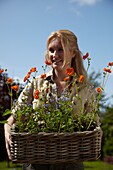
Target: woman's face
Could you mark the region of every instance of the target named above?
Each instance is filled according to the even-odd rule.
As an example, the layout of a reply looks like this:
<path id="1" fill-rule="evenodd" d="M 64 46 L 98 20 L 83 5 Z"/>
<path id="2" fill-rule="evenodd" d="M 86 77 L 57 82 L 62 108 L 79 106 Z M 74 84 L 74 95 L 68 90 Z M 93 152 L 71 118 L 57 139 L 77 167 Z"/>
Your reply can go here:
<path id="1" fill-rule="evenodd" d="M 59 38 L 54 38 L 50 43 L 48 47 L 48 52 L 50 61 L 52 62 L 52 66 L 54 69 L 61 70 L 63 69 L 64 61 L 65 59 L 67 64 L 67 62 L 70 63 L 71 63 L 72 57 L 70 56 L 70 52 L 68 57 L 66 60 L 66 55 L 64 59 L 64 52 L 61 42 Z M 67 67 L 69 67 L 68 65 Z"/>

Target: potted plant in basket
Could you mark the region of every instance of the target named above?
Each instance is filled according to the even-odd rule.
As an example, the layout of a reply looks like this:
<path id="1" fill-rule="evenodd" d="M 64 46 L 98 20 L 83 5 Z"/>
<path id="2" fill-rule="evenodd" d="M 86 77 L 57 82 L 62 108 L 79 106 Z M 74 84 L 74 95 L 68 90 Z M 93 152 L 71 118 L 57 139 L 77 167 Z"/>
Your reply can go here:
<path id="1" fill-rule="evenodd" d="M 82 88 L 86 88 L 86 83 L 84 79 L 84 75 L 80 75 L 80 77 L 77 77 L 72 67 L 66 70 L 67 77 L 65 77 L 65 81 L 69 84 L 68 88 L 64 92 L 62 96 L 58 96 L 56 91 L 54 91 L 55 96 L 57 96 L 57 101 L 52 94 L 53 89 L 51 85 L 46 80 L 46 73 L 45 73 L 47 66 L 51 64 L 50 62 L 46 61 L 46 65 L 43 68 L 44 72 L 41 76 L 42 82 L 46 81 L 46 87 L 42 84 L 40 90 L 36 87 L 34 90 L 34 95 L 35 101 L 38 107 L 34 108 L 26 101 L 27 92 L 22 99 L 22 105 L 18 98 L 18 100 L 14 106 L 12 106 L 12 113 L 15 117 L 16 122 L 12 129 L 11 137 L 12 139 L 11 151 L 12 155 L 12 160 L 15 162 L 26 162 L 28 158 L 28 160 L 34 163 L 39 163 L 43 161 L 46 163 L 51 163 L 64 161 L 73 161 L 82 160 L 80 161 L 96 159 L 100 156 L 101 142 L 101 134 L 99 125 L 97 121 L 98 116 L 99 104 L 101 97 L 106 81 L 108 75 L 111 71 L 113 64 L 113 62 L 109 62 L 108 67 L 104 68 L 103 77 L 103 81 L 102 86 L 98 87 L 95 92 L 93 100 L 90 102 L 89 106 L 94 108 L 86 114 L 80 104 L 79 114 L 73 114 L 73 109 L 72 105 L 76 100 L 70 100 L 72 89 L 76 82 L 80 83 Z M 23 80 L 28 82 L 26 88 L 30 88 L 32 83 L 35 83 L 37 71 L 36 67 L 32 67 Z M 75 98 L 81 104 L 82 100 L 81 95 L 80 97 L 79 92 L 80 88 L 76 87 L 76 91 Z M 89 54 L 87 53 L 83 57 L 83 59 L 88 61 L 88 65 L 87 72 L 90 65 L 90 61 Z M 38 148 L 35 156 L 32 152 L 31 152 L 34 148 Z M 75 80 L 70 83 L 67 82 L 71 79 Z M 12 87 L 15 91 L 18 90 L 17 86 L 16 88 Z M 33 80 L 29 80 L 31 76 L 33 76 Z M 10 111 L 6 110 L 5 115 Z M 12 84 L 12 80 L 7 83 Z M 31 161 L 28 156 L 30 153 Z M 91 88 L 90 83 L 89 84 L 89 88 Z M 77 149 L 79 149 L 79 155 Z"/>

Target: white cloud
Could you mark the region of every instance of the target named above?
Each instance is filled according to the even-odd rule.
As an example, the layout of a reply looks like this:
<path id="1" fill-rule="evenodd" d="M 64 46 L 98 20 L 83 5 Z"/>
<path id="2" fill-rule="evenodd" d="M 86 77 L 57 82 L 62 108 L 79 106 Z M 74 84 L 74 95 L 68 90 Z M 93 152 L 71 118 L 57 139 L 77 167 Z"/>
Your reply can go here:
<path id="1" fill-rule="evenodd" d="M 74 8 L 70 10 L 78 16 L 82 17 L 82 12 L 81 14 L 80 10 L 74 9 Z"/>
<path id="2" fill-rule="evenodd" d="M 69 2 L 74 3 L 76 3 L 81 6 L 86 5 L 94 5 L 99 2 L 103 0 L 69 0 Z"/>

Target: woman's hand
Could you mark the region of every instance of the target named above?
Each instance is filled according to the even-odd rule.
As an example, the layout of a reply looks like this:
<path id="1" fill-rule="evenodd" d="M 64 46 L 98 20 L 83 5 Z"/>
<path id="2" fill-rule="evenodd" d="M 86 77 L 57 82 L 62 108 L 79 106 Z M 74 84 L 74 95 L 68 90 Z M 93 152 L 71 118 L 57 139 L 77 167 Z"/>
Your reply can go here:
<path id="1" fill-rule="evenodd" d="M 11 139 L 10 132 L 12 124 L 13 126 L 14 120 L 13 116 L 10 116 L 7 121 L 7 123 L 5 123 L 4 128 L 5 140 L 7 153 L 8 155 L 8 157 L 11 161 L 11 155 L 10 151 Z"/>
<path id="2" fill-rule="evenodd" d="M 9 124 L 6 123 L 4 126 L 5 132 L 5 140 L 6 148 L 9 160 L 10 159 L 11 160 L 10 146 L 11 145 L 10 134 L 10 128 L 11 128 Z"/>

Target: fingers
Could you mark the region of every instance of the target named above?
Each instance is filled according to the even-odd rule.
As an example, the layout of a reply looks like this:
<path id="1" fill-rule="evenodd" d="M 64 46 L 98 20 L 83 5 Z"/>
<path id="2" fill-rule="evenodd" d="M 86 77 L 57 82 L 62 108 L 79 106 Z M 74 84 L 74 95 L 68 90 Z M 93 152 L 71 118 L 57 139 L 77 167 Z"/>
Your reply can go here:
<path id="1" fill-rule="evenodd" d="M 10 116 L 7 121 L 8 122 L 4 124 L 5 140 L 7 153 L 10 160 L 11 158 L 10 148 L 11 144 L 11 138 L 10 134 L 11 126 L 12 126 L 14 122 L 14 118 L 11 116 Z"/>
<path id="2" fill-rule="evenodd" d="M 10 139 L 6 139 L 6 148 L 9 160 L 10 159 L 11 161 L 11 155 L 10 150 L 11 140 Z"/>

